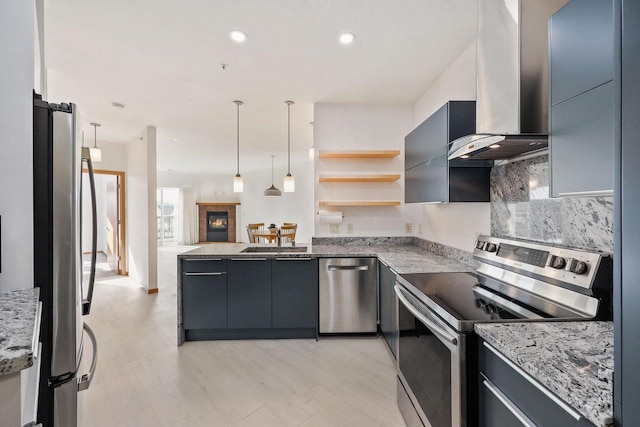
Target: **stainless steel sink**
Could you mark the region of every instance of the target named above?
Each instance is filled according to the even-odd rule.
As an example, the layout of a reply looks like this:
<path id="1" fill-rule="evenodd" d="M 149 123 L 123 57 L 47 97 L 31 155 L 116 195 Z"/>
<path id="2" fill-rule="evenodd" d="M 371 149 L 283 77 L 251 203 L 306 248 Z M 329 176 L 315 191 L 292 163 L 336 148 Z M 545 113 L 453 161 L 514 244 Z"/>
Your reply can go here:
<path id="1" fill-rule="evenodd" d="M 243 253 L 271 253 L 294 252 L 307 252 L 307 246 L 294 246 L 296 247 L 288 246 L 283 246 L 279 247 L 275 246 L 262 246 L 260 247 L 249 247 L 241 251 Z"/>

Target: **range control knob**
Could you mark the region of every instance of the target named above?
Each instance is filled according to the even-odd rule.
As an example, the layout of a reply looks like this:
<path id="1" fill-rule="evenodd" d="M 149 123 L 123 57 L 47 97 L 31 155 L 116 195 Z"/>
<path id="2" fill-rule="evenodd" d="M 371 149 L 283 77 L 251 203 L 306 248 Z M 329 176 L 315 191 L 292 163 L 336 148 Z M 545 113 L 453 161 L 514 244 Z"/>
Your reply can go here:
<path id="1" fill-rule="evenodd" d="M 485 242 L 478 240 L 475 247 L 478 249 L 483 249 Z"/>
<path id="2" fill-rule="evenodd" d="M 586 273 L 588 270 L 588 266 L 585 262 L 581 261 L 575 261 L 571 267 L 570 270 L 572 272 L 579 275 Z"/>
<path id="3" fill-rule="evenodd" d="M 562 269 L 564 268 L 566 264 L 566 260 L 564 258 L 557 256 L 553 256 L 550 266 L 555 269 Z"/>
<path id="4" fill-rule="evenodd" d="M 485 247 L 485 251 L 491 252 L 495 252 L 497 248 L 497 246 L 495 244 L 491 243 L 487 243 Z"/>

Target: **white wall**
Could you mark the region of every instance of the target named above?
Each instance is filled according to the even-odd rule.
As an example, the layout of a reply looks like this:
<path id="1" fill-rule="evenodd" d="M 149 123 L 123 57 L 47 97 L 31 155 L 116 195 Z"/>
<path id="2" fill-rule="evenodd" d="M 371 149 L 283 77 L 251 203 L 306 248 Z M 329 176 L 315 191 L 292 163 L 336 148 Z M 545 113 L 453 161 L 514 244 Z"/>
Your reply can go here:
<path id="1" fill-rule="evenodd" d="M 33 141 L 33 113 L 32 92 L 34 83 L 35 3 L 28 0 L 1 0 L 0 5 L 0 198 L 1 231 L 0 250 L 1 262 L 0 291 L 30 288 L 34 286 L 33 279 L 33 153 L 32 149 Z"/>
<path id="2" fill-rule="evenodd" d="M 298 224 L 296 239 L 299 243 L 310 242 L 313 231 L 313 164 L 307 160 L 309 152 L 305 149 L 298 152 L 292 152 L 291 172 L 295 179 L 296 189 L 294 193 L 282 193 L 282 197 L 265 197 L 262 192 L 271 185 L 271 173 L 270 158 L 265 163 L 265 168 L 257 171 L 243 172 L 244 191 L 240 193 L 233 193 L 233 175 L 211 175 L 189 174 L 174 172 L 158 172 L 158 187 L 192 188 L 196 202 L 238 202 L 242 204 L 237 207 L 237 225 L 236 230 L 238 242 L 247 242 L 246 224 L 258 222 L 281 224 L 285 222 L 294 222 Z M 283 179 L 286 174 L 286 158 L 276 157 L 274 164 L 274 183 L 277 188 L 283 190 Z"/>
<path id="3" fill-rule="evenodd" d="M 101 150 L 102 157 L 101 162 L 95 163 L 93 165 L 94 169 L 98 170 L 102 170 L 126 172 L 127 166 L 127 145 L 129 144 L 98 141 L 97 145 Z M 85 138 L 85 146 L 93 146 L 93 139 Z"/>
<path id="4" fill-rule="evenodd" d="M 157 255 L 156 220 L 156 129 L 152 127 L 147 127 L 140 137 L 126 145 L 127 171 L 127 234 L 129 276 L 138 281 L 141 285 L 149 290 L 157 288 Z"/>
<path id="5" fill-rule="evenodd" d="M 322 159 L 316 158 L 314 167 L 315 171 L 315 212 L 320 210 L 319 201 L 364 200 L 404 200 L 404 138 L 413 128 L 413 106 L 408 105 L 314 104 L 314 146 L 316 153 L 321 150 L 401 150 L 401 155 L 392 159 L 353 160 L 349 159 Z M 344 217 L 338 233 L 330 233 L 330 224 L 321 224 L 315 214 L 315 236 L 390 236 L 407 235 L 405 225 L 407 218 L 401 206 L 394 207 L 361 207 L 321 208 L 325 210 L 341 210 Z M 322 174 L 355 174 L 358 173 L 401 173 L 401 179 L 391 183 L 320 183 L 317 178 Z M 353 233 L 348 233 L 349 223 L 353 228 Z"/>
<path id="6" fill-rule="evenodd" d="M 414 224 L 414 234 L 419 237 L 468 251 L 472 250 L 475 239 L 478 234 L 490 234 L 490 203 L 454 203 L 439 205 L 405 205 L 403 209 L 405 214 Z M 442 74 L 437 80 L 420 98 L 414 107 L 414 127 L 418 125 L 450 100 L 476 100 L 476 45 L 474 40 L 462 53 Z"/>

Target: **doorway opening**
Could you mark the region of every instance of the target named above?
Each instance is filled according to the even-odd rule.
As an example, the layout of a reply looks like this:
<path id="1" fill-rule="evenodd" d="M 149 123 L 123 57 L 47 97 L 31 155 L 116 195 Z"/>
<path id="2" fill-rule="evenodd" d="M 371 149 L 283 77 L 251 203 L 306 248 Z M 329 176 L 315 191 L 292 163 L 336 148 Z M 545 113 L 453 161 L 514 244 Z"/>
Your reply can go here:
<path id="1" fill-rule="evenodd" d="M 97 255 L 96 278 L 102 278 L 117 275 L 128 275 L 126 259 L 125 180 L 125 172 L 102 170 L 94 170 L 96 193 L 97 229 Z M 91 208 L 89 178 L 86 169 L 82 175 L 83 206 L 82 211 L 82 235 L 83 275 L 89 275 L 91 251 Z"/>
<path id="2" fill-rule="evenodd" d="M 157 188 L 157 239 L 158 245 L 177 245 L 179 240 L 181 219 L 180 212 L 180 188 Z"/>

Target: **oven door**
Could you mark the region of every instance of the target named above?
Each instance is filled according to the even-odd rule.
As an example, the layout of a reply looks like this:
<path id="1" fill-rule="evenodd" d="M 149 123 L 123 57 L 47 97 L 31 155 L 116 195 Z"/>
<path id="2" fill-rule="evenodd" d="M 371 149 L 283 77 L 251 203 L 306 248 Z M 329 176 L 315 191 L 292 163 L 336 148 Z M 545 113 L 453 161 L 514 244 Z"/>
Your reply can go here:
<path id="1" fill-rule="evenodd" d="M 435 315 L 422 303 L 400 284 L 396 282 L 395 290 L 398 302 L 398 327 L 399 331 L 398 354 L 399 377 L 424 426 L 437 427 L 451 426 L 455 427 L 466 426 L 466 399 L 461 392 L 466 389 L 465 348 L 465 335 L 458 333 Z M 415 414 L 406 414 L 405 419 L 415 418 Z"/>

